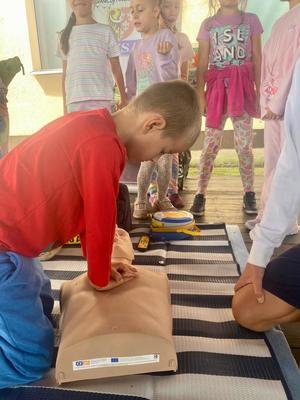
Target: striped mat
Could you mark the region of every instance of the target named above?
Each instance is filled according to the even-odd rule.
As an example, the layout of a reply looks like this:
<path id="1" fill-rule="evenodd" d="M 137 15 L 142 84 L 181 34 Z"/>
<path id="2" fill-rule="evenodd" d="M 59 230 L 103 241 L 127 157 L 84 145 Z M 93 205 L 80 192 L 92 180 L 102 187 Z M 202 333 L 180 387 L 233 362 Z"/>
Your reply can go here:
<path id="1" fill-rule="evenodd" d="M 245 260 L 245 247 L 237 227 L 231 227 L 231 233 L 224 224 L 199 225 L 202 231 L 201 237 L 192 240 L 153 244 L 145 254 L 136 251 L 138 241 L 141 234 L 148 232 L 148 226 L 136 225 L 131 234 L 132 240 L 135 250 L 135 264 L 154 271 L 165 271 L 168 275 L 171 291 L 173 319 L 173 331 L 178 357 L 179 368 L 176 374 L 149 374 L 73 383 L 57 387 L 54 378 L 54 369 L 50 370 L 45 379 L 30 385 L 5 390 L 0 395 L 0 400 L 61 400 L 189 400 L 250 400 L 263 399 L 282 400 L 289 399 L 300 400 L 300 378 L 297 367 L 282 333 L 278 328 L 266 333 L 256 333 L 243 328 L 234 321 L 231 310 L 233 287 L 240 273 L 240 266 Z M 43 263 L 44 268 L 51 280 L 55 300 L 54 315 L 56 322 L 59 317 L 59 290 L 62 282 L 75 278 L 86 270 L 86 262 L 81 256 L 80 248 L 64 248 L 53 260 Z"/>

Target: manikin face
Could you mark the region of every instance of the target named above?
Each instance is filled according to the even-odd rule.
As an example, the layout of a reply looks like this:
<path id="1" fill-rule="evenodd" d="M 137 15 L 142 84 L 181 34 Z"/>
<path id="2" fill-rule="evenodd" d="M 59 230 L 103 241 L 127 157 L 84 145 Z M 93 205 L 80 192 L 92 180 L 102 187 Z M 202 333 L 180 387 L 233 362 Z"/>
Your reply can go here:
<path id="1" fill-rule="evenodd" d="M 161 14 L 166 23 L 171 24 L 175 24 L 178 18 L 180 11 L 180 0 L 163 0 L 162 4 L 161 5 Z"/>
<path id="2" fill-rule="evenodd" d="M 94 0 L 69 0 L 69 3 L 70 7 L 74 13 L 77 18 L 84 18 L 88 17 L 92 15 L 93 6 L 94 4 Z"/>
<path id="3" fill-rule="evenodd" d="M 133 21 L 135 28 L 138 32 L 146 33 L 151 30 L 154 25 L 158 23 L 159 8 L 153 5 L 151 1 L 143 0 L 131 0 L 130 4 L 131 12 L 133 17 Z"/>

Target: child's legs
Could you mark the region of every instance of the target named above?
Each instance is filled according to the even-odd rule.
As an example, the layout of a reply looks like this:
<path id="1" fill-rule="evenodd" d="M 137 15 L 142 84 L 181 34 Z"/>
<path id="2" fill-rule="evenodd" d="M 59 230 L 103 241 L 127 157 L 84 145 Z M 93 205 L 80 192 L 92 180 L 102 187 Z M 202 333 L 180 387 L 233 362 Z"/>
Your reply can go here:
<path id="1" fill-rule="evenodd" d="M 207 128 L 205 130 L 205 136 L 204 140 L 203 147 L 200 159 L 199 172 L 198 189 L 197 193 L 206 194 L 207 187 L 212 173 L 215 159 L 219 151 L 222 139 L 223 129 L 226 119 L 225 117 L 223 120 L 221 129 Z"/>
<path id="2" fill-rule="evenodd" d="M 157 177 L 158 193 L 158 200 L 160 201 L 165 199 L 167 194 L 168 189 L 171 178 L 172 158 L 172 154 L 163 154 L 159 159 L 157 163 L 158 173 Z"/>
<path id="3" fill-rule="evenodd" d="M 154 168 L 153 173 L 152 171 L 151 182 L 149 188 L 149 194 L 152 195 L 156 195 L 157 191 L 157 168 Z"/>
<path id="4" fill-rule="evenodd" d="M 284 138 L 284 126 L 282 121 L 278 120 L 266 120 L 264 130 L 264 180 L 261 194 L 260 209 L 259 215 L 262 216 L 263 210 L 267 201 L 271 187 L 272 182 L 278 160 L 283 146 Z"/>
<path id="5" fill-rule="evenodd" d="M 156 165 L 156 163 L 152 161 L 144 161 L 143 163 L 142 161 L 137 177 L 137 188 L 138 186 L 137 200 L 135 200 L 139 203 L 142 202 L 146 202 L 147 197 L 147 193 L 150 183 L 152 175 L 153 172 Z"/>
<path id="6" fill-rule="evenodd" d="M 0 389 L 19 384 L 27 383 L 41 378 L 51 365 L 53 353 L 54 335 L 52 324 L 45 314 L 50 315 L 53 305 L 49 280 L 43 272 L 37 260 L 19 255 L 11 252 L 1 252 L 0 257 L 0 374 Z"/>
<path id="7" fill-rule="evenodd" d="M 254 163 L 252 147 L 253 143 L 253 132 L 252 128 L 253 120 L 247 113 L 240 117 L 233 117 L 232 121 L 234 129 L 234 143 L 236 151 L 238 155 L 239 161 L 239 169 L 242 181 L 243 187 L 245 192 L 253 191 L 254 177 Z"/>
<path id="8" fill-rule="evenodd" d="M 71 103 L 67 105 L 67 110 L 68 112 L 81 111 L 85 111 L 98 109 L 105 108 L 111 113 L 112 112 L 113 102 L 108 100 L 86 100 L 88 101 L 77 102 Z"/>
<path id="9" fill-rule="evenodd" d="M 179 157 L 178 153 L 176 153 L 172 155 L 172 156 L 171 177 L 168 190 L 169 194 L 174 194 L 178 193 L 178 181 L 179 161 Z"/>

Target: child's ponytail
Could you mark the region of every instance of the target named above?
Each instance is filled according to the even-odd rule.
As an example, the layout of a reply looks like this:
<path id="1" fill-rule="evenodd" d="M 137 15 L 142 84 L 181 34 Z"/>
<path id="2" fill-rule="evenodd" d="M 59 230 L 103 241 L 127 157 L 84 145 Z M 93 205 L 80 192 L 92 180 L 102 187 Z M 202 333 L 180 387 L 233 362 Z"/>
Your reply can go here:
<path id="1" fill-rule="evenodd" d="M 68 53 L 69 49 L 69 38 L 73 27 L 76 23 L 76 17 L 73 11 L 72 14 L 71 14 L 68 22 L 65 28 L 62 30 L 60 40 L 61 48 L 63 52 L 66 55 Z"/>

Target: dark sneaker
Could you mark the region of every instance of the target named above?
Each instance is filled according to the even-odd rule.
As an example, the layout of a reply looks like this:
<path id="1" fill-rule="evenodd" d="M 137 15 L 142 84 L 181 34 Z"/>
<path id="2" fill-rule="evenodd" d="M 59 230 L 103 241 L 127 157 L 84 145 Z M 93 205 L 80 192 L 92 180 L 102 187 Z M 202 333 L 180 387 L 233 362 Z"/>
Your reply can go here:
<path id="1" fill-rule="evenodd" d="M 173 193 L 168 196 L 173 206 L 178 209 L 184 208 L 185 204 L 183 200 L 179 194 L 177 193 Z"/>
<path id="2" fill-rule="evenodd" d="M 205 211 L 205 204 L 206 200 L 203 194 L 197 194 L 194 198 L 193 204 L 190 210 L 191 213 L 195 216 L 203 216 Z"/>
<path id="3" fill-rule="evenodd" d="M 245 193 L 243 199 L 243 203 L 244 212 L 247 214 L 257 214 L 257 208 L 256 204 L 255 193 L 251 191 Z"/>

